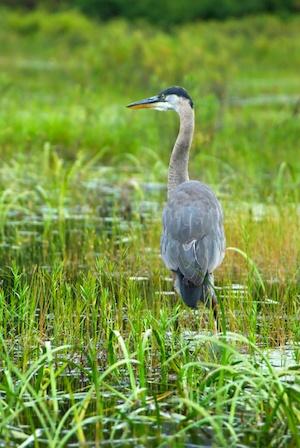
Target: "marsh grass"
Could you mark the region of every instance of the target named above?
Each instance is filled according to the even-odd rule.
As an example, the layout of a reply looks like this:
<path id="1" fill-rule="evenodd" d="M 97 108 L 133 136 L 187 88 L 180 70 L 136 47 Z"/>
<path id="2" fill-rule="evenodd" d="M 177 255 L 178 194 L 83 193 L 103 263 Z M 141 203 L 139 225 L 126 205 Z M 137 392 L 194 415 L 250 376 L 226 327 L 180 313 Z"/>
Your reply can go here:
<path id="1" fill-rule="evenodd" d="M 74 13 L 50 16 L 40 12 L 23 16 L 3 10 L 0 38 L 6 42 L 0 60 L 1 69 L 0 266 L 0 439 L 4 446 L 122 446 L 184 446 L 188 443 L 222 446 L 299 447 L 299 351 L 299 250 L 300 246 L 299 183 L 299 119 L 296 103 L 288 100 L 299 91 L 299 19 L 284 21 L 267 17 L 227 22 L 187 25 L 167 34 L 150 27 L 131 27 L 123 21 L 97 25 Z M 213 320 L 210 312 L 201 307 L 196 312 L 186 309 L 173 292 L 172 282 L 159 257 L 159 240 L 169 148 L 177 129 L 176 119 L 165 113 L 163 121 L 153 114 L 131 114 L 122 107 L 129 101 L 175 82 L 187 86 L 194 97 L 201 98 L 197 105 L 197 129 L 191 160 L 192 175 L 211 184 L 224 205 L 228 249 L 224 263 L 216 273 L 216 292 L 219 298 L 222 334 L 212 337 Z M 168 64 L 157 64 L 157 54 L 168 60 Z M 187 57 L 185 66 L 180 63 L 182 51 Z M 284 93 L 288 101 L 276 100 Z M 147 38 L 148 45 L 141 45 L 141 38 Z M 137 53 L 141 64 L 136 70 Z"/>
<path id="2" fill-rule="evenodd" d="M 6 223 L 5 234 L 18 240 L 18 244 L 7 244 L 2 253 L 2 279 L 0 304 L 2 345 L 1 413 L 3 418 L 0 427 L 3 441 L 30 444 L 33 439 L 37 446 L 63 446 L 72 442 L 115 445 L 137 443 L 183 446 L 188 440 L 198 443 L 212 443 L 222 446 L 243 444 L 265 446 L 297 446 L 299 423 L 299 359 L 297 345 L 299 338 L 298 287 L 294 277 L 289 279 L 294 259 L 278 281 L 273 279 L 274 267 L 257 257 L 257 251 L 270 233 L 285 223 L 279 216 L 254 219 L 252 214 L 240 212 L 239 226 L 227 226 L 227 239 L 237 245 L 228 250 L 225 264 L 219 272 L 217 293 L 219 297 L 224 335 L 217 337 L 209 335 L 213 327 L 210 315 L 202 307 L 195 313 L 186 309 L 174 295 L 164 295 L 163 291 L 172 292 L 171 282 L 162 266 L 156 246 L 159 239 L 160 223 L 157 215 L 144 216 L 142 222 L 123 214 L 117 201 L 112 201 L 111 220 L 95 219 L 91 210 L 86 217 L 78 209 L 78 218 L 67 219 L 66 209 L 39 221 L 38 229 L 28 243 L 19 239 L 18 223 Z M 268 352 L 279 345 L 294 350 L 294 360 L 281 368 L 273 367 L 268 359 Z"/>

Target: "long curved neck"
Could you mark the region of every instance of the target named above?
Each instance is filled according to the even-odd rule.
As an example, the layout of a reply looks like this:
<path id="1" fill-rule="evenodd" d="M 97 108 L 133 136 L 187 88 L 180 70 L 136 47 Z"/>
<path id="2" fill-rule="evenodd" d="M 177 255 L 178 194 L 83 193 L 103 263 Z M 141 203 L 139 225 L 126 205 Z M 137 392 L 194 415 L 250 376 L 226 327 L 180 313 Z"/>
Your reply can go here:
<path id="1" fill-rule="evenodd" d="M 170 158 L 168 176 L 168 197 L 177 186 L 185 181 L 189 180 L 188 168 L 189 156 L 189 152 L 193 136 L 194 128 L 194 112 L 188 103 L 181 105 L 179 112 L 180 124 L 179 132 Z"/>

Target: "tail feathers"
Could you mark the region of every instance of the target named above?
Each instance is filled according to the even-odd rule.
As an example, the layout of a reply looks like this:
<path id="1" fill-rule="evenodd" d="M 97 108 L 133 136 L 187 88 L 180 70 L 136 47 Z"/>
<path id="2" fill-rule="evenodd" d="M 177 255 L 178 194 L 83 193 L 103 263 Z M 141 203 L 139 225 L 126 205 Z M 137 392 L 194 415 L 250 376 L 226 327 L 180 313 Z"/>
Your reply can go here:
<path id="1" fill-rule="evenodd" d="M 210 283 L 208 274 L 205 278 L 203 284 L 199 285 L 199 286 L 194 284 L 183 276 L 183 274 L 178 270 L 176 273 L 175 287 L 177 291 L 182 297 L 185 304 L 192 308 L 196 308 L 199 301 L 206 303 L 209 298 L 210 290 Z"/>

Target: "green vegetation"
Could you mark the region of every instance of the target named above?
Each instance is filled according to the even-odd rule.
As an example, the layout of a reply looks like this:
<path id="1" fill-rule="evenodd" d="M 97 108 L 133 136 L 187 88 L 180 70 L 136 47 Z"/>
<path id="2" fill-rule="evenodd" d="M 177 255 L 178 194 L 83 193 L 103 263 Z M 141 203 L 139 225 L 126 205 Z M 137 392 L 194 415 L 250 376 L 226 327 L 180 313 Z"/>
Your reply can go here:
<path id="1" fill-rule="evenodd" d="M 171 0 L 166 0 L 162 2 L 158 0 L 140 0 L 136 1 L 126 0 L 65 0 L 62 2 L 59 0 L 2 0 L 2 3 L 11 7 L 28 8 L 28 9 L 45 7 L 49 10 L 55 10 L 70 7 L 77 8 L 88 15 L 105 20 L 120 17 L 132 20 L 141 19 L 145 19 L 157 25 L 170 26 L 177 24 L 199 19 L 224 19 L 230 17 L 238 17 L 253 14 L 264 13 L 262 12 L 281 14 L 281 15 L 300 11 L 300 6 L 298 0 L 245 0 L 241 1 L 237 0 L 177 0 L 176 2 Z"/>
<path id="2" fill-rule="evenodd" d="M 263 17 L 217 23 L 185 25 L 168 34 L 148 25 L 133 26 L 122 20 L 97 25 L 75 12 L 48 15 L 39 11 L 23 15 L 3 9 L 0 18 L 0 142 L 1 146 L 0 195 L 0 441 L 5 446 L 64 447 L 91 442 L 93 446 L 184 446 L 186 442 L 216 446 L 295 447 L 300 446 L 299 303 L 300 220 L 299 215 L 300 162 L 299 158 L 300 20 Z M 170 113 L 134 112 L 123 107 L 130 101 L 148 96 L 174 83 L 187 87 L 196 104 L 196 131 L 191 158 L 191 175 L 211 184 L 224 204 L 228 250 L 223 264 L 216 274 L 223 329 L 222 336 L 212 336 L 212 315 L 202 307 L 195 313 L 184 306 L 172 292 L 172 283 L 159 258 L 160 220 L 169 153 L 178 128 L 177 117 Z"/>

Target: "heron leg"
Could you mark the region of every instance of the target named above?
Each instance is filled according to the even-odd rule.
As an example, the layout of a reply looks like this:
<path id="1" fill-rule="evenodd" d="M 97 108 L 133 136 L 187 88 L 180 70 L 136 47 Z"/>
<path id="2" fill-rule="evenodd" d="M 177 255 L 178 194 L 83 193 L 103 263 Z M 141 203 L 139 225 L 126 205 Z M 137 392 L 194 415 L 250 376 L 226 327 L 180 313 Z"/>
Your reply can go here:
<path id="1" fill-rule="evenodd" d="M 206 299 L 205 304 L 208 308 L 212 309 L 214 318 L 214 333 L 217 334 L 221 329 L 219 320 L 218 315 L 218 305 L 217 298 L 215 292 L 213 288 L 213 284 L 212 286 L 210 285 L 207 289 Z"/>
<path id="2" fill-rule="evenodd" d="M 214 320 L 214 333 L 217 334 L 221 330 L 218 315 L 218 305 L 215 293 L 213 291 L 213 296 L 211 300 L 211 306 L 213 310 Z"/>

